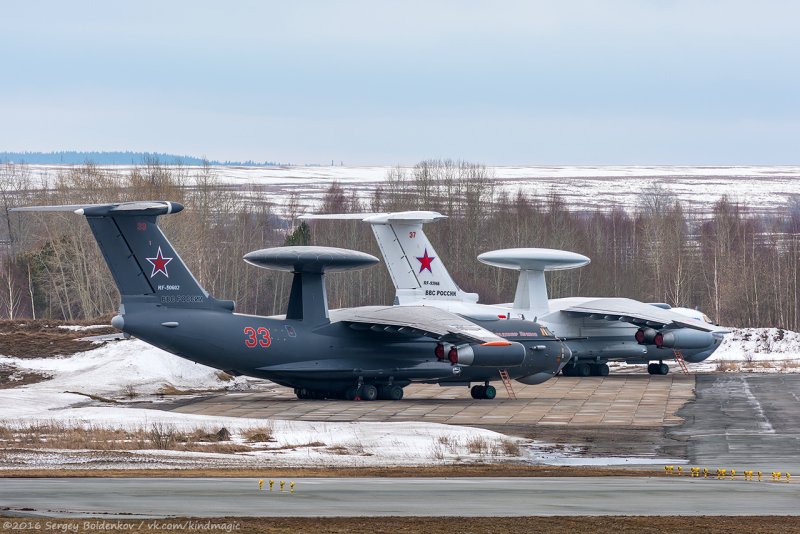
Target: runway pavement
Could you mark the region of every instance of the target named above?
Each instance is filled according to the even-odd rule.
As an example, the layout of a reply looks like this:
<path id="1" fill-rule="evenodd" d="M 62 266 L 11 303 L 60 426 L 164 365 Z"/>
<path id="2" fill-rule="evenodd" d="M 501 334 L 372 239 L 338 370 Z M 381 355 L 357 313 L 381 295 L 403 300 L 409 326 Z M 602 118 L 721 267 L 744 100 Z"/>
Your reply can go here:
<path id="1" fill-rule="evenodd" d="M 781 470 L 800 475 L 800 374 L 784 374 L 753 375 L 749 374 L 709 374 L 697 376 L 696 399 L 679 410 L 678 415 L 685 418 L 685 424 L 668 429 L 669 437 L 686 442 L 689 463 L 696 465 L 715 466 L 731 469 Z"/>
<path id="2" fill-rule="evenodd" d="M 0 486 L 0 515 L 47 516 L 91 516 L 136 518 L 178 516 L 201 517 L 244 516 L 467 516 L 582 515 L 800 515 L 800 483 L 655 477 L 605 477 L 601 478 L 371 478 L 297 479 L 295 495 L 288 492 L 288 481 L 284 492 L 258 490 L 258 479 L 5 479 Z"/>

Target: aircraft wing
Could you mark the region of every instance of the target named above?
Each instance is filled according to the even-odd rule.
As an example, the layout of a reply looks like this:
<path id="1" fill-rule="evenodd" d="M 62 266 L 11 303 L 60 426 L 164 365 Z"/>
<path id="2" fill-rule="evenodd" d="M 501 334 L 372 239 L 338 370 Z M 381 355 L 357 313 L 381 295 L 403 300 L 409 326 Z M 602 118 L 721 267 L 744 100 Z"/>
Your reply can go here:
<path id="1" fill-rule="evenodd" d="M 331 320 L 344 322 L 355 329 L 368 330 L 414 336 L 428 336 L 448 343 L 511 344 L 507 340 L 480 326 L 458 315 L 437 308 L 426 306 L 368 306 L 363 307 L 330 311 Z"/>
<path id="2" fill-rule="evenodd" d="M 710 332 L 718 330 L 717 326 L 699 321 L 665 309 L 630 299 L 622 298 L 599 298 L 570 306 L 561 310 L 574 315 L 590 317 L 596 319 L 602 319 L 627 322 L 637 325 L 643 325 L 660 328 L 670 327 L 677 328 L 683 327 Z"/>

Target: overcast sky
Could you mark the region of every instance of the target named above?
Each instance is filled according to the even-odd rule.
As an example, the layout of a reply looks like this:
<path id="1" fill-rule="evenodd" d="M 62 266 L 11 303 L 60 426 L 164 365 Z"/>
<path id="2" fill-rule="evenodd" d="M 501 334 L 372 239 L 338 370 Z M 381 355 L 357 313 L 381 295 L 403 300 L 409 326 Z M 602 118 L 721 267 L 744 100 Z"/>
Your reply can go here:
<path id="1" fill-rule="evenodd" d="M 490 164 L 798 164 L 800 152 L 800 1 L 554 1 L 540 2 L 396 1 L 279 1 L 4 1 L 0 16 L 0 150 L 125 150 L 170 152 L 219 159 L 251 159 L 298 163 L 409 164 L 427 158 L 457 158 Z"/>

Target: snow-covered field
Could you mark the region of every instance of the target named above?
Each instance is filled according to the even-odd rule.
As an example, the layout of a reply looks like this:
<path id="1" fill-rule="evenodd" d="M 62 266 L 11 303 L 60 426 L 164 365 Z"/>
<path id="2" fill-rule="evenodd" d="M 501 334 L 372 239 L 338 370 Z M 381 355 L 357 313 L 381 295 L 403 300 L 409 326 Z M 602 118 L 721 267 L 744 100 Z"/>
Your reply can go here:
<path id="1" fill-rule="evenodd" d="M 93 350 L 65 357 L 33 359 L 0 357 L 0 366 L 13 367 L 19 374 L 31 372 L 52 377 L 36 384 L 0 389 L 0 426 L 22 428 L 37 424 L 54 424 L 68 427 L 107 428 L 148 431 L 154 424 L 189 433 L 197 429 L 215 432 L 222 428 L 229 430 L 234 444 L 246 444 L 243 433 L 268 427 L 274 439 L 266 443 L 253 444 L 252 450 L 234 454 L 147 450 L 90 452 L 67 450 L 0 451 L 0 468 L 19 467 L 124 467 L 207 466 L 222 467 L 316 465 L 331 466 L 385 465 L 420 465 L 478 461 L 523 460 L 537 449 L 533 443 L 487 430 L 430 423 L 323 423 L 189 415 L 154 409 L 151 403 L 160 401 L 159 391 L 169 388 L 176 390 L 242 390 L 277 387 L 268 382 L 239 378 L 232 379 L 213 369 L 184 360 L 134 339 L 108 343 Z M 522 457 L 507 454 L 517 442 L 531 446 L 522 451 Z M 139 408 L 145 400 L 149 408 Z"/>
<path id="2" fill-rule="evenodd" d="M 728 372 L 747 372 L 764 373 L 787 372 L 795 373 L 800 372 L 800 333 L 776 328 L 735 328 L 730 334 L 726 335 L 722 344 L 706 361 L 695 364 L 689 364 L 689 370 L 696 372 L 719 371 Z"/>
<path id="3" fill-rule="evenodd" d="M 511 461 L 557 465 L 614 465 L 681 462 L 662 458 L 584 458 L 579 447 L 554 449 L 546 444 L 475 428 L 418 422 L 378 423 L 332 423 L 191 415 L 157 409 L 159 403 L 167 402 L 161 392 L 198 394 L 216 390 L 262 390 L 278 387 L 267 381 L 231 377 L 210 368 L 190 362 L 133 339 L 107 343 L 87 352 L 56 358 L 22 358 L 0 357 L 0 368 L 13 369 L 9 385 L 0 391 L 0 428 L 23 428 L 38 424 L 71 427 L 138 430 L 146 432 L 156 424 L 187 433 L 200 429 L 213 434 L 225 427 L 231 434 L 230 443 L 244 446 L 245 451 L 226 453 L 167 450 L 96 451 L 64 449 L 0 449 L 0 469 L 50 467 L 134 468 L 181 467 L 343 466 L 428 465 L 449 463 Z M 707 362 L 689 365 L 692 371 L 797 372 L 800 367 L 800 333 L 774 329 L 735 329 Z M 31 372 L 49 378 L 37 383 L 13 387 L 14 378 Z M 273 437 L 267 442 L 250 443 L 245 436 L 265 427 Z"/>
<path id="4" fill-rule="evenodd" d="M 640 204 L 642 195 L 656 185 L 680 199 L 687 208 L 706 212 L 723 195 L 728 195 L 732 200 L 746 202 L 755 212 L 772 213 L 785 207 L 791 196 L 800 194 L 800 166 L 687 167 L 683 166 L 499 166 L 487 168 L 497 190 L 513 193 L 520 189 L 532 197 L 545 198 L 555 190 L 566 199 L 571 209 L 592 208 L 609 209 L 615 205 L 632 211 Z M 334 181 L 357 190 L 362 198 L 366 198 L 385 181 L 390 166 L 355 167 L 319 166 L 246 167 L 213 166 L 214 175 L 219 183 L 234 186 L 243 194 L 283 206 L 291 193 L 299 195 L 299 203 L 312 210 L 327 187 Z M 53 183 L 58 173 L 68 171 L 70 166 L 48 165 L 30 165 L 31 180 L 35 183 Z M 106 170 L 129 172 L 131 166 L 101 166 Z M 202 170 L 197 167 L 185 167 L 189 181 Z M 410 174 L 412 167 L 400 167 Z"/>

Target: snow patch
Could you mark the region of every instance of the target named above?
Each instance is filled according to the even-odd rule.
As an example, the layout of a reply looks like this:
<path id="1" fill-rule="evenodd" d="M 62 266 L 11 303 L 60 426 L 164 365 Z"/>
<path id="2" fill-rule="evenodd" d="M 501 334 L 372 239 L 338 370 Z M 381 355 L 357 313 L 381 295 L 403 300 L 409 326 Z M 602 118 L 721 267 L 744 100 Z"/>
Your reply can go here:
<path id="1" fill-rule="evenodd" d="M 708 359 L 697 364 L 689 364 L 689 370 L 696 372 L 723 370 L 770 373 L 775 372 L 800 372 L 800 333 L 778 328 L 733 328 L 731 332 L 725 336 L 721 345 Z"/>
<path id="2" fill-rule="evenodd" d="M 127 451 L 138 457 L 156 458 L 153 466 L 184 465 L 201 466 L 218 465 L 221 458 L 227 458 L 225 465 L 261 464 L 280 465 L 419 465 L 466 461 L 491 461 L 505 455 L 504 444 L 510 441 L 529 442 L 484 429 L 421 422 L 337 423 L 259 419 L 186 414 L 101 401 L 124 398 L 130 386 L 140 395 L 157 393 L 165 384 L 181 389 L 247 389 L 258 383 L 263 387 L 277 387 L 266 381 L 255 381 L 241 377 L 230 380 L 221 379 L 217 370 L 185 360 L 138 340 L 134 339 L 109 343 L 92 350 L 65 357 L 29 359 L 0 357 L 0 365 L 51 375 L 51 380 L 25 386 L 0 390 L 1 425 L 18 428 L 37 423 L 56 423 L 72 427 L 147 430 L 156 425 L 167 425 L 174 430 L 189 432 L 199 429 L 214 431 L 225 428 L 231 433 L 234 443 L 245 443 L 243 434 L 250 430 L 268 427 L 274 440 L 243 453 L 224 454 L 171 451 Z M 74 464 L 96 466 L 97 451 L 48 451 L 5 452 L 4 467 L 62 466 Z M 116 468 L 126 457 L 124 451 L 102 451 L 103 456 L 113 455 Z M 93 395 L 101 400 L 91 400 L 85 395 Z"/>

